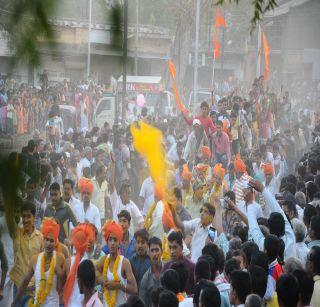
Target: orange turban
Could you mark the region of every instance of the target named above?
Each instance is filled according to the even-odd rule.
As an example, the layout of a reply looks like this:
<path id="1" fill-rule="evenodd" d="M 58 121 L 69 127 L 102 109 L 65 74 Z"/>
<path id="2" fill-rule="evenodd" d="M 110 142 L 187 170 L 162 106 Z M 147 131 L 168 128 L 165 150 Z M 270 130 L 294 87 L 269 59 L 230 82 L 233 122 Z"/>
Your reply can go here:
<path id="1" fill-rule="evenodd" d="M 235 170 L 236 172 L 240 172 L 245 173 L 246 171 L 246 166 L 242 159 L 241 160 L 239 153 L 236 157 L 234 164 Z"/>
<path id="2" fill-rule="evenodd" d="M 53 236 L 56 244 L 58 242 L 58 238 L 60 229 L 60 225 L 58 224 L 54 218 L 45 218 L 42 223 L 41 230 L 43 237 L 46 238 L 48 234 L 54 235 Z"/>
<path id="3" fill-rule="evenodd" d="M 163 227 L 166 229 L 170 229 L 175 228 L 175 226 L 173 218 L 172 213 L 169 206 L 166 202 L 163 202 L 163 207 L 164 205 L 162 219 Z"/>
<path id="4" fill-rule="evenodd" d="M 110 221 L 106 221 L 102 229 L 103 234 L 106 242 L 107 242 L 110 235 L 112 234 L 116 236 L 119 242 L 123 241 L 122 240 L 123 234 L 123 230 L 120 224 L 117 223 L 113 220 L 108 220 Z"/>
<path id="5" fill-rule="evenodd" d="M 79 186 L 80 193 L 89 192 L 92 194 L 94 189 L 94 186 L 91 180 L 87 178 L 83 177 L 79 180 L 78 184 L 78 188 Z"/>
<path id="6" fill-rule="evenodd" d="M 264 170 L 264 174 L 267 175 L 274 175 L 274 169 L 273 165 L 269 163 L 264 163 L 266 164 L 262 164 L 262 169 Z"/>
<path id="7" fill-rule="evenodd" d="M 226 172 L 224 168 L 223 168 L 221 163 L 219 163 L 215 165 L 213 169 L 213 175 L 221 178 L 222 180 L 224 177 Z"/>
<path id="8" fill-rule="evenodd" d="M 200 163 L 196 165 L 195 168 L 198 173 L 203 173 L 207 171 L 209 167 L 209 165 L 204 164 Z"/>
<path id="9" fill-rule="evenodd" d="M 182 175 L 183 176 L 181 176 L 183 180 L 190 181 L 192 180 L 192 173 L 190 172 L 187 164 L 184 164 L 183 166 Z"/>
<path id="10" fill-rule="evenodd" d="M 202 146 L 201 150 L 202 152 L 202 157 L 203 159 L 206 158 L 210 159 L 211 155 L 211 153 L 210 148 L 206 146 Z"/>
<path id="11" fill-rule="evenodd" d="M 74 283 L 75 283 L 77 270 L 81 259 L 81 255 L 82 255 L 86 252 L 90 240 L 94 241 L 94 230 L 91 225 L 86 223 L 82 223 L 73 229 L 72 234 L 72 241 L 74 246 L 76 250 L 76 256 L 73 264 L 70 269 L 64 289 L 63 296 L 64 304 L 67 306 L 71 295 L 73 291 Z"/>

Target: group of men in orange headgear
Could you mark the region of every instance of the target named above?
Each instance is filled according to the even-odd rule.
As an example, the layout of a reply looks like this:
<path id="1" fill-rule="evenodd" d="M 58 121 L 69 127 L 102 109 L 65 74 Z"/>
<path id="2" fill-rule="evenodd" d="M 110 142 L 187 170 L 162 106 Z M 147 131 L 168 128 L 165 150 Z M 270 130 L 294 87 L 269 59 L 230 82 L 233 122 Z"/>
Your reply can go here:
<path id="1" fill-rule="evenodd" d="M 57 251 L 59 242 L 58 239 L 60 227 L 58 223 L 52 218 L 43 219 L 41 230 L 43 236 L 44 246 L 44 251 L 33 256 L 30 263 L 30 267 L 21 284 L 16 295 L 12 306 L 20 306 L 19 302 L 25 291 L 33 275 L 35 279 L 35 296 L 31 298 L 28 306 L 58 306 L 61 298 L 65 306 L 72 307 L 85 305 L 93 296 L 96 306 L 103 306 L 96 292 L 91 289 L 86 289 L 83 285 L 83 281 L 79 282 L 77 279 L 77 273 L 80 263 L 87 259 L 86 253 L 94 242 L 95 230 L 93 225 L 88 223 L 82 223 L 76 226 L 72 231 L 71 239 L 73 248 L 75 252 L 73 256 L 65 261 L 65 257 L 61 252 Z M 126 294 L 137 293 L 137 285 L 129 261 L 123 256 L 119 255 L 119 245 L 122 240 L 123 232 L 122 227 L 114 221 L 107 221 L 103 227 L 103 236 L 109 248 L 109 254 L 100 258 L 98 262 L 95 264 L 97 273 L 97 283 L 100 284 L 103 290 L 103 302 L 109 306 L 117 306 L 126 301 Z M 59 293 L 63 288 L 63 295 L 59 298 Z M 122 276 L 126 276 L 125 280 Z"/>

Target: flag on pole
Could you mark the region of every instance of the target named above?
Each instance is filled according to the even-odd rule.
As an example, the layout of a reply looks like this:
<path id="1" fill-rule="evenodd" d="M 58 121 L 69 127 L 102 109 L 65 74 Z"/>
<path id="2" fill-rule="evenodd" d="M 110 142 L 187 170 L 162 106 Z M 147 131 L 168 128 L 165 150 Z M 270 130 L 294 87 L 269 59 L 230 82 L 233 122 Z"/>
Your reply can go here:
<path id="1" fill-rule="evenodd" d="M 188 111 L 187 109 L 181 101 L 180 99 L 179 92 L 177 86 L 175 76 L 176 78 L 176 69 L 174 64 L 173 61 L 169 60 L 168 63 L 169 69 L 173 82 L 173 89 L 177 106 L 183 113 L 188 113 Z"/>
<path id="2" fill-rule="evenodd" d="M 226 22 L 224 18 L 220 15 L 220 11 L 218 6 L 216 9 L 216 20 L 214 28 L 213 44 L 214 46 L 214 58 L 217 59 L 220 55 L 220 44 L 218 40 L 218 33 L 219 27 L 226 27 Z"/>
<path id="3" fill-rule="evenodd" d="M 264 32 L 262 30 L 262 42 L 264 54 L 265 69 L 264 72 L 264 80 L 268 80 L 270 73 L 269 57 L 270 49 Z"/>

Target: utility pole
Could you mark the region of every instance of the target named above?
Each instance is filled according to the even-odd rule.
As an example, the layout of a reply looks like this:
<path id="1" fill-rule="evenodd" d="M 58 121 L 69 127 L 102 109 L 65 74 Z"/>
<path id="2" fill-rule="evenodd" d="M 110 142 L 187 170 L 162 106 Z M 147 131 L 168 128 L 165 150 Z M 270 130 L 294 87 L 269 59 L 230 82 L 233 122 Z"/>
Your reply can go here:
<path id="1" fill-rule="evenodd" d="M 139 0 L 136 0 L 136 25 L 135 42 L 135 74 L 137 77 L 138 73 L 138 43 L 139 39 L 138 38 L 139 20 Z"/>
<path id="2" fill-rule="evenodd" d="M 89 0 L 89 13 L 88 30 L 88 43 L 87 60 L 87 80 L 89 79 L 91 67 L 90 68 L 91 64 L 91 32 L 92 14 L 92 0 Z"/>
<path id="3" fill-rule="evenodd" d="M 123 68 L 122 97 L 122 124 L 124 127 L 125 121 L 126 109 L 127 105 L 126 100 L 126 87 L 127 67 L 127 46 L 128 26 L 128 0 L 124 0 L 124 25 L 123 46 Z"/>
<path id="4" fill-rule="evenodd" d="M 194 102 L 193 100 L 194 106 L 195 106 L 197 102 L 198 90 L 198 60 L 199 40 L 199 28 L 200 8 L 200 0 L 196 0 L 196 20 L 195 39 L 195 49 L 194 76 Z"/>

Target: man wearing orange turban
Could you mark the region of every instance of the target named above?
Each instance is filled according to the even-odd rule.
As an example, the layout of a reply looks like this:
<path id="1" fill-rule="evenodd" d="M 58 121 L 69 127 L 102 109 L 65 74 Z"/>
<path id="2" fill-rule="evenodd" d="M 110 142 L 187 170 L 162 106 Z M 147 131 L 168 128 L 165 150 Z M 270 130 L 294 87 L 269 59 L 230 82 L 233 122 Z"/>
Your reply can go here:
<path id="1" fill-rule="evenodd" d="M 209 162 L 211 157 L 211 151 L 209 147 L 207 146 L 202 146 L 201 150 L 202 154 L 202 160 L 205 162 Z"/>
<path id="2" fill-rule="evenodd" d="M 78 183 L 78 186 L 81 193 L 81 203 L 74 207 L 74 212 L 78 221 L 81 223 L 87 222 L 93 224 L 99 232 L 101 229 L 101 219 L 100 212 L 97 206 L 91 202 L 92 195 L 94 188 L 94 186 L 91 180 L 86 178 L 81 178 Z"/>
<path id="3" fill-rule="evenodd" d="M 215 198 L 221 199 L 226 191 L 230 190 L 229 189 L 225 180 L 224 179 L 225 174 L 226 172 L 221 163 L 218 163 L 214 166 L 213 171 L 213 181 L 212 190 L 210 195 L 210 199 L 217 199 Z"/>
<path id="4" fill-rule="evenodd" d="M 123 233 L 121 225 L 109 219 L 102 228 L 103 234 L 108 246 L 109 252 L 108 256 L 102 256 L 97 263 L 96 267 L 97 271 L 97 283 L 101 285 L 104 289 L 103 300 L 104 306 L 113 307 L 118 306 L 126 302 L 127 298 L 126 297 L 127 294 L 137 294 L 138 289 L 129 260 L 123 256 L 119 254 L 119 246 L 122 239 Z"/>
<path id="5" fill-rule="evenodd" d="M 182 202 L 183 206 L 185 205 L 186 197 L 188 196 L 192 196 L 193 191 L 192 189 L 192 185 L 191 183 L 193 176 L 189 169 L 187 164 L 184 164 L 182 170 L 182 185 L 181 189 L 182 193 Z"/>
<path id="6" fill-rule="evenodd" d="M 63 300 L 66 307 L 72 307 L 81 306 L 83 300 L 83 296 L 79 290 L 78 284 L 76 281 L 76 276 L 78 267 L 85 253 L 89 247 L 89 241 L 94 242 L 94 229 L 91 225 L 86 223 L 82 223 L 72 230 L 72 242 L 74 247 L 76 251 L 76 255 L 69 258 L 66 262 L 66 272 L 68 272 L 67 280 L 64 289 L 63 296 Z"/>
<path id="7" fill-rule="evenodd" d="M 45 218 L 42 224 L 41 231 L 43 235 L 44 243 L 44 252 L 35 255 L 31 258 L 28 271 L 21 282 L 16 295 L 12 304 L 12 306 L 20 306 L 20 300 L 28 286 L 29 283 L 34 275 L 36 283 L 35 297 L 31 299 L 28 306 L 59 306 L 59 294 L 57 290 L 57 286 L 62 284 L 65 277 L 65 271 L 64 266 L 65 258 L 62 253 L 56 251 L 55 248 L 58 242 L 59 230 L 60 228 L 58 223 L 52 218 L 47 219 Z M 51 288 L 47 292 L 47 286 Z M 48 272 L 48 274 L 44 274 L 43 272 Z M 39 269 L 35 268 L 39 267 Z"/>
<path id="8" fill-rule="evenodd" d="M 241 158 L 239 154 L 238 154 L 234 162 L 235 172 L 236 176 L 236 180 L 233 187 L 233 190 L 235 194 L 236 198 L 236 205 L 239 205 L 240 202 L 244 201 L 243 186 L 244 182 L 247 182 L 252 178 L 246 174 L 246 166 L 244 162 Z"/>

